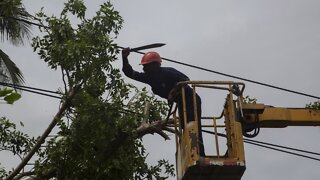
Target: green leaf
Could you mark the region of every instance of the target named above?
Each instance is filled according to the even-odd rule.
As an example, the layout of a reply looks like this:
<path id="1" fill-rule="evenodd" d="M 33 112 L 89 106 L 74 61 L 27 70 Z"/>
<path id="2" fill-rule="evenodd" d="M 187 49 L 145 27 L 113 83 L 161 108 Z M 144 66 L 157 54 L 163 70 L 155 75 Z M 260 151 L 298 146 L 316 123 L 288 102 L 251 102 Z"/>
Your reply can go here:
<path id="1" fill-rule="evenodd" d="M 0 93 L 0 97 L 3 97 L 8 95 L 13 92 L 13 89 L 3 89 L 5 90 L 1 90 Z"/>
<path id="2" fill-rule="evenodd" d="M 12 93 L 4 98 L 5 102 L 6 100 L 8 104 L 13 104 L 13 103 L 21 98 L 21 95 L 17 93 L 13 92 L 15 93 Z"/>

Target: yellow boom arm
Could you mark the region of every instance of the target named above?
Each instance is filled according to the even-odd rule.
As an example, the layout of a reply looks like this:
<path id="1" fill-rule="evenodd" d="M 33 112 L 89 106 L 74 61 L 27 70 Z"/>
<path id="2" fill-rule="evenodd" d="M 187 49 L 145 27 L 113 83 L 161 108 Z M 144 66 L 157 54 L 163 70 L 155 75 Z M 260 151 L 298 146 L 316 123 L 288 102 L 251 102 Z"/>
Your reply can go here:
<path id="1" fill-rule="evenodd" d="M 260 127 L 265 128 L 283 128 L 289 126 L 320 126 L 320 110 L 313 109 L 299 108 L 285 108 L 273 107 L 267 106 L 263 104 L 243 104 L 242 109 L 244 117 L 244 130 L 246 125 L 246 124 L 250 124 L 258 122 Z"/>

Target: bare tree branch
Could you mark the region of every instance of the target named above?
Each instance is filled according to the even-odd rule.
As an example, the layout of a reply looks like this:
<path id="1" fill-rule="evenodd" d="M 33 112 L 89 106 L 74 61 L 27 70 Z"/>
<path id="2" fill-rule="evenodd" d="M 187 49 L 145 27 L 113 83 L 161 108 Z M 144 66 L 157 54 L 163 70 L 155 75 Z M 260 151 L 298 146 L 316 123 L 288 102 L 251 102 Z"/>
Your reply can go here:
<path id="1" fill-rule="evenodd" d="M 179 134 L 179 132 L 172 128 L 170 128 L 166 126 L 162 129 L 164 130 L 174 134 Z"/>
<path id="2" fill-rule="evenodd" d="M 176 131 L 175 130 L 170 128 L 166 126 L 167 122 L 166 120 L 158 120 L 160 121 L 155 121 L 149 124 L 150 123 L 142 123 L 136 130 L 136 131 L 138 138 L 142 137 L 147 134 L 152 134 L 156 133 L 163 137 L 166 140 L 170 140 L 169 136 L 165 133 L 162 131 L 165 130 L 172 133 L 176 133 Z"/>
<path id="3" fill-rule="evenodd" d="M 24 177 L 29 176 L 31 176 L 35 174 L 35 172 L 33 171 L 27 171 L 29 172 L 24 172 L 19 174 L 12 179 L 15 180 L 19 180 Z"/>

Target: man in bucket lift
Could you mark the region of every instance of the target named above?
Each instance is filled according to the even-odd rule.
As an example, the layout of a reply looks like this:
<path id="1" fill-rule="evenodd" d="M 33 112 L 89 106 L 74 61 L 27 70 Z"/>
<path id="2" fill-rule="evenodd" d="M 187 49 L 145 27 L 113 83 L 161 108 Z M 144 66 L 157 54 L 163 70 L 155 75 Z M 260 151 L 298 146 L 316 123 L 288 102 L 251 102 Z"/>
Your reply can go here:
<path id="1" fill-rule="evenodd" d="M 173 68 L 169 67 L 161 67 L 161 58 L 159 54 L 155 52 L 148 52 L 142 57 L 140 65 L 143 65 L 143 72 L 138 72 L 134 70 L 128 61 L 128 57 L 130 53 L 130 48 L 126 48 L 122 50 L 122 54 L 123 66 L 122 70 L 126 76 L 130 78 L 147 84 L 151 86 L 153 93 L 159 96 L 168 100 L 169 104 L 175 102 L 177 103 L 179 111 L 179 116 L 183 118 L 183 110 L 182 95 L 177 95 L 182 87 L 177 87 L 177 83 L 184 81 L 189 81 L 189 78 L 184 74 Z M 194 115 L 193 90 L 190 86 L 186 85 L 185 88 L 186 100 L 187 122 L 194 121 L 195 117 Z M 198 94 L 196 94 L 196 98 L 198 121 L 198 125 L 199 139 L 198 137 L 199 145 L 199 151 L 200 156 L 204 157 L 205 155 L 202 135 L 201 128 L 201 100 Z M 181 123 L 183 129 L 184 123 Z"/>

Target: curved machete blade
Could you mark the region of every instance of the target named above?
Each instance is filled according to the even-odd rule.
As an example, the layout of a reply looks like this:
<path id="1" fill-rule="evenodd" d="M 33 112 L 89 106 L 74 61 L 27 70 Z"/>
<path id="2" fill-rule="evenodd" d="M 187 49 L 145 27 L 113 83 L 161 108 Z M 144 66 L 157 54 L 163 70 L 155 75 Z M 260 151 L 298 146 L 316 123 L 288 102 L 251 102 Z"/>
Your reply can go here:
<path id="1" fill-rule="evenodd" d="M 161 47 L 167 44 L 161 43 L 153 43 L 155 44 L 151 44 L 147 45 L 134 48 L 132 48 L 130 49 L 131 53 L 133 51 L 138 51 L 148 49 Z"/>

